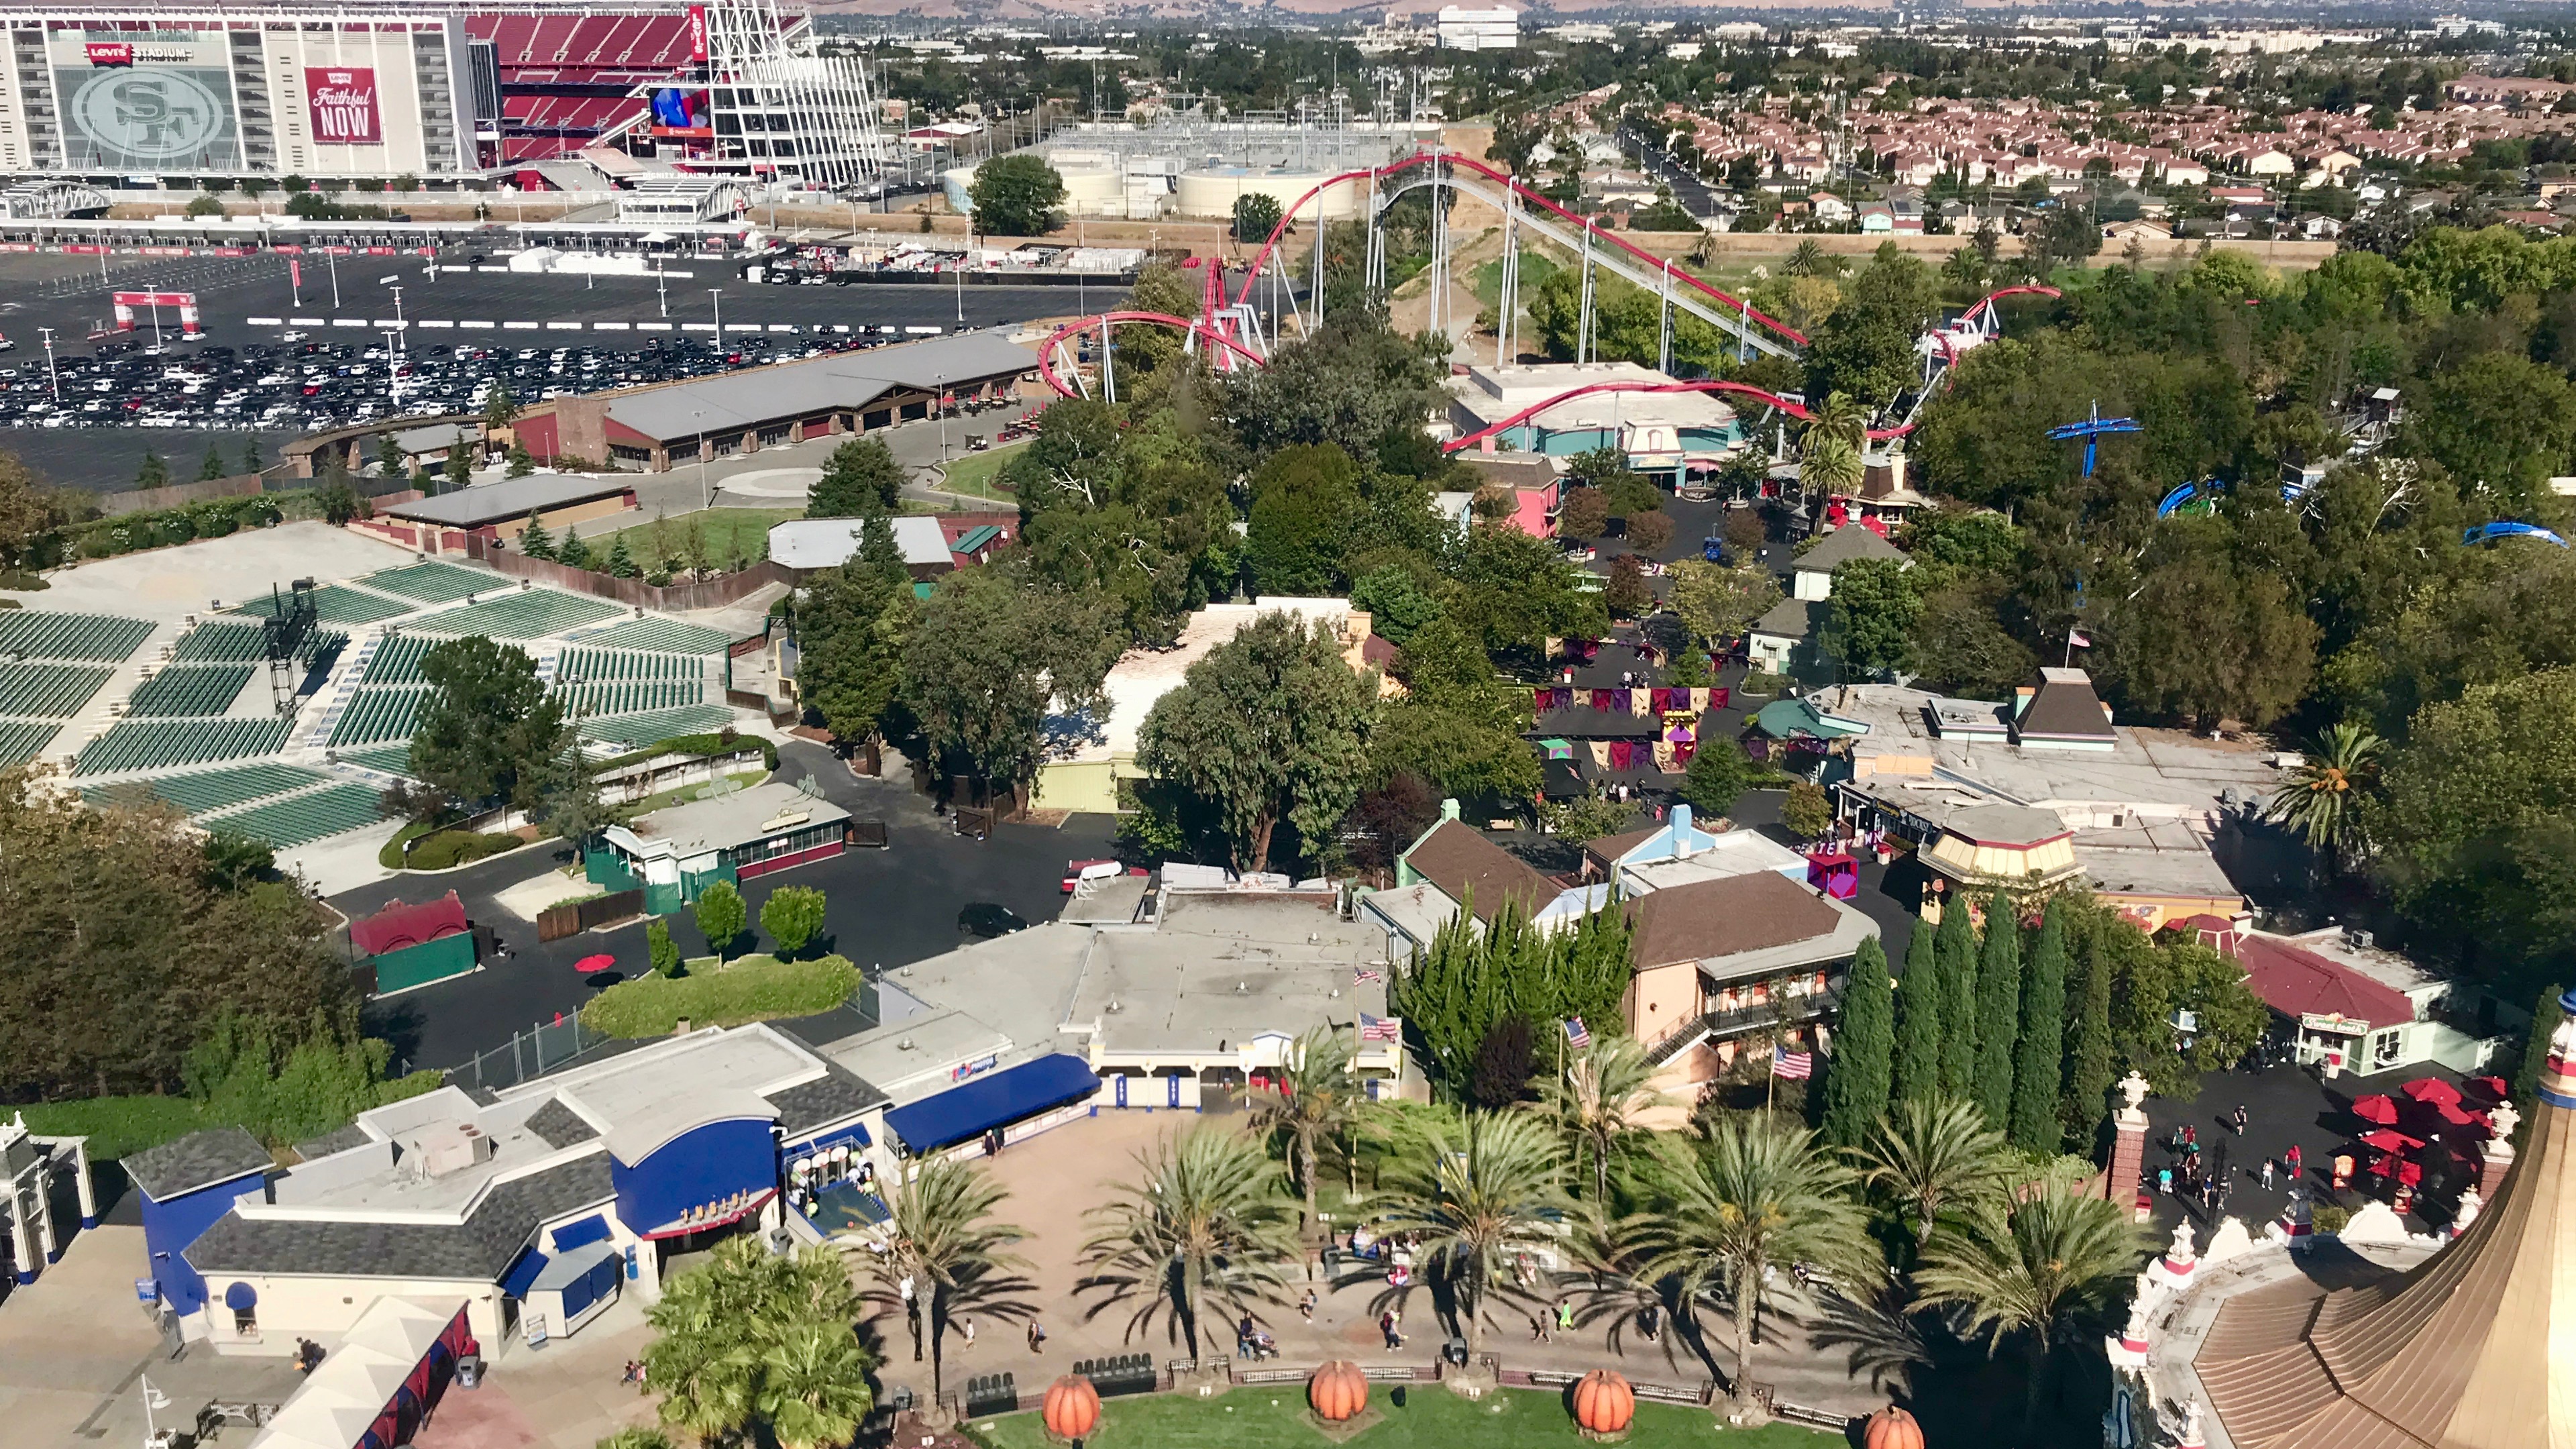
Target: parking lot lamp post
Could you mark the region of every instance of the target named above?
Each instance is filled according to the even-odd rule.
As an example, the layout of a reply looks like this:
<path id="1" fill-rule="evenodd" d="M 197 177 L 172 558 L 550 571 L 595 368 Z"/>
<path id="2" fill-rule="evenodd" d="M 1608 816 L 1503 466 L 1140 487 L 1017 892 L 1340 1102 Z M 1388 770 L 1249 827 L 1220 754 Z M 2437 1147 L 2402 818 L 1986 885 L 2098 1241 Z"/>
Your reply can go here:
<path id="1" fill-rule="evenodd" d="M 723 357 L 724 335 L 721 324 L 721 287 L 708 289 L 713 300 L 715 332 L 720 364 Z"/>
<path id="2" fill-rule="evenodd" d="M 158 292 L 157 288 L 147 293 L 150 302 L 155 338 L 155 346 L 159 349 L 163 344 L 163 337 L 158 312 Z"/>
<path id="3" fill-rule="evenodd" d="M 39 327 L 47 361 L 50 387 L 53 401 L 58 405 L 60 401 L 59 378 L 52 341 L 52 336 L 55 329 L 50 327 Z"/>
<path id="4" fill-rule="evenodd" d="M 667 319 L 668 315 L 667 284 L 666 267 L 657 264 L 655 271 L 657 286 L 657 296 L 660 316 Z"/>
<path id="5" fill-rule="evenodd" d="M 693 410 L 692 416 L 697 428 L 698 469 L 702 488 L 702 511 L 711 509 L 711 492 L 708 485 L 707 456 L 710 449 L 711 441 L 704 432 L 703 421 L 705 415 L 702 410 Z"/>
<path id="6" fill-rule="evenodd" d="M 326 244 L 325 249 L 326 259 L 328 263 L 333 291 L 333 305 L 336 311 L 342 306 L 341 297 L 336 274 L 336 247 Z"/>

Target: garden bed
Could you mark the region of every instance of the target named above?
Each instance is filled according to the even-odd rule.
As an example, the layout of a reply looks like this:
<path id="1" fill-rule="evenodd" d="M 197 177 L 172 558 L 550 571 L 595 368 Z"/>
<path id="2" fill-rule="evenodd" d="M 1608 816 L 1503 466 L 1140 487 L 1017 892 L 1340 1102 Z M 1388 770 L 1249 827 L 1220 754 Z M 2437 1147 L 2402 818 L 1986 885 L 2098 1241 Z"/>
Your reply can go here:
<path id="1" fill-rule="evenodd" d="M 1100 1426 L 1084 1443 L 1101 1449 L 1156 1449 L 1183 1444 L 1195 1449 L 1325 1449 L 1333 1442 L 1308 1416 L 1303 1385 L 1238 1386 L 1214 1400 L 1172 1395 L 1112 1399 L 1104 1405 Z M 1365 1449 L 1452 1449 L 1471 1444 L 1478 1449 L 1579 1449 L 1584 1443 L 1559 1393 L 1505 1389 L 1473 1402 L 1433 1383 L 1407 1385 L 1403 1407 L 1395 1407 L 1388 1385 L 1372 1384 L 1369 1404 L 1380 1420 L 1347 1441 Z M 1780 1423 L 1750 1430 L 1729 1427 L 1707 1410 L 1641 1403 L 1625 1444 L 1652 1449 L 1684 1445 L 1722 1446 L 1726 1449 L 1831 1449 L 1844 1437 Z M 1027 1412 L 972 1420 L 963 1426 L 969 1436 L 991 1449 L 1051 1449 L 1039 1413 Z"/>
<path id="2" fill-rule="evenodd" d="M 751 954 L 719 966 L 713 958 L 696 958 L 686 965 L 687 974 L 672 979 L 648 975 L 606 989 L 580 1013 L 583 1026 L 613 1037 L 635 1039 L 669 1035 L 683 1017 L 696 1026 L 729 1025 L 818 1014 L 841 1006 L 858 986 L 861 974 L 848 959 L 835 955 L 786 963 L 766 954 Z"/>

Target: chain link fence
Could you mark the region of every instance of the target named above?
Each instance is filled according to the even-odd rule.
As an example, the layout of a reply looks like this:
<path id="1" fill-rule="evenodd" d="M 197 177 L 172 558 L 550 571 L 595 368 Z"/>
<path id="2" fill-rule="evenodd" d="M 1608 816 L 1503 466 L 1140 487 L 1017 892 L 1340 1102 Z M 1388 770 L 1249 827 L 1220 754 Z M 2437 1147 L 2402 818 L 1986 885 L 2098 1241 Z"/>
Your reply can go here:
<path id="1" fill-rule="evenodd" d="M 516 1033 L 508 1044 L 483 1052 L 464 1065 L 445 1070 L 448 1083 L 498 1093 L 570 1063 L 613 1040 L 605 1034 L 582 1026 L 577 1016 L 566 1016 L 555 1022 L 534 1024 L 528 1031 Z"/>

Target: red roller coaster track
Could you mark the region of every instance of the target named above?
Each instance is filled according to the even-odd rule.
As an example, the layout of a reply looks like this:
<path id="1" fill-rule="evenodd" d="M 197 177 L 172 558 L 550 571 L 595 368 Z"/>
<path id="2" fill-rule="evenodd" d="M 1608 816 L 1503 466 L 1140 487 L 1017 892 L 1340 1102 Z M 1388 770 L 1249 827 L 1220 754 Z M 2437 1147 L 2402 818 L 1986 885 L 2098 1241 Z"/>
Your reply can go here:
<path id="1" fill-rule="evenodd" d="M 1118 310 L 1082 317 L 1057 329 L 1039 347 L 1039 369 L 1042 380 L 1061 397 L 1079 396 L 1075 387 L 1055 371 L 1055 353 L 1071 336 L 1110 324 L 1137 322 L 1171 327 L 1225 349 L 1256 366 L 1267 365 L 1261 355 L 1228 336 L 1203 319 L 1186 319 L 1163 313 L 1127 310 Z"/>

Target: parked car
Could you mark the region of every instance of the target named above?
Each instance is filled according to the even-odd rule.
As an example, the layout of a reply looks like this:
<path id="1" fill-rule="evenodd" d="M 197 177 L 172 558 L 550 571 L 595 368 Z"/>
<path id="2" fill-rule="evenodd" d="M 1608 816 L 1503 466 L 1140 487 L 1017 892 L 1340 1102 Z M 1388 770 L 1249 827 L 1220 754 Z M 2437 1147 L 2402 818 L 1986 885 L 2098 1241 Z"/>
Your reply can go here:
<path id="1" fill-rule="evenodd" d="M 1029 922 L 1003 906 L 989 902 L 974 902 L 963 907 L 958 914 L 958 930 L 988 939 L 1028 929 Z"/>

